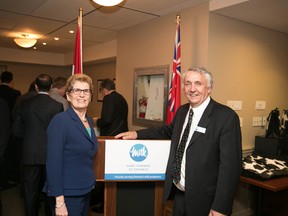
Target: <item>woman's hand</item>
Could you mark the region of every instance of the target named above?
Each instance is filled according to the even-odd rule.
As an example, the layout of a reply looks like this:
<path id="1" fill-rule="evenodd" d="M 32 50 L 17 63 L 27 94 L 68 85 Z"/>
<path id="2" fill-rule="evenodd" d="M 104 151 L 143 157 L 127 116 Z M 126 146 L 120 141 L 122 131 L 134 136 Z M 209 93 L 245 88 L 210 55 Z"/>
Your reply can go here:
<path id="1" fill-rule="evenodd" d="M 63 196 L 59 196 L 55 197 L 55 203 L 56 201 L 55 208 L 55 212 L 56 216 L 68 216 L 68 212 L 65 202 L 64 196 L 62 195 Z"/>
<path id="2" fill-rule="evenodd" d="M 56 206 L 55 209 L 56 216 L 68 216 L 68 211 L 66 206 L 64 202 L 63 205 L 59 207 Z"/>

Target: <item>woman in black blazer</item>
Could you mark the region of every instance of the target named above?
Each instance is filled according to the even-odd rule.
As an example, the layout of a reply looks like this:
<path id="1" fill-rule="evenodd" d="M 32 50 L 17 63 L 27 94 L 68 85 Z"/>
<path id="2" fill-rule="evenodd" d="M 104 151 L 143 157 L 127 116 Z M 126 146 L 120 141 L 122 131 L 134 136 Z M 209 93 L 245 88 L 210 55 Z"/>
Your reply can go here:
<path id="1" fill-rule="evenodd" d="M 96 178 L 94 172 L 94 158 L 97 151 L 98 144 L 93 127 L 92 119 L 86 115 L 88 105 L 91 100 L 93 87 L 91 78 L 83 74 L 77 74 L 70 77 L 67 82 L 67 91 L 66 96 L 71 106 L 64 112 L 57 115 L 52 119 L 47 131 L 48 135 L 47 160 L 46 166 L 47 172 L 47 181 L 44 190 L 50 198 L 53 215 L 85 216 L 88 215 L 89 209 L 90 195 L 92 190 L 95 186 L 95 182 Z"/>

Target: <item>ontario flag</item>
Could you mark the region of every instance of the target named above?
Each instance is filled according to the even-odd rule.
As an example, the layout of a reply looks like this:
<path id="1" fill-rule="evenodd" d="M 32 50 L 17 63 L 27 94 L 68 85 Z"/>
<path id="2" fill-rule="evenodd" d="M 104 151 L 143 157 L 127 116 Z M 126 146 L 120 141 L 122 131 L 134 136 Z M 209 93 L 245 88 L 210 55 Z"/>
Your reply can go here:
<path id="1" fill-rule="evenodd" d="M 176 19 L 176 31 L 174 49 L 174 53 L 173 66 L 170 83 L 169 88 L 168 104 L 167 111 L 166 124 L 170 124 L 174 117 L 178 108 L 181 104 L 181 58 L 180 29 L 180 14 L 177 14 Z"/>
<path id="2" fill-rule="evenodd" d="M 74 74 L 83 73 L 83 69 L 82 54 L 82 8 L 80 8 L 79 13 L 80 13 L 78 17 L 78 26 L 76 36 L 75 45 L 74 58 L 74 62 L 72 68 L 72 75 Z"/>

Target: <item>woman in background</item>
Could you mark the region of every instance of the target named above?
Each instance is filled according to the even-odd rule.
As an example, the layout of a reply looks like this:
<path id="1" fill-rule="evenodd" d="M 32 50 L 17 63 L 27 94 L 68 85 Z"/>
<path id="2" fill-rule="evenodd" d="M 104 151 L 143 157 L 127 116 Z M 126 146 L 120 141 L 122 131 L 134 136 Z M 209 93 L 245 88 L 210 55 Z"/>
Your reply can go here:
<path id="1" fill-rule="evenodd" d="M 66 96 L 71 106 L 64 112 L 57 114 L 51 121 L 47 131 L 48 135 L 47 158 L 46 168 L 47 172 L 47 181 L 44 190 L 50 198 L 52 211 L 53 215 L 62 216 L 68 215 L 71 216 L 87 216 L 89 211 L 90 194 L 96 183 L 96 178 L 94 172 L 94 158 L 98 147 L 98 143 L 94 132 L 92 119 L 86 115 L 88 105 L 91 100 L 93 87 L 91 78 L 84 74 L 75 74 L 68 79 Z"/>

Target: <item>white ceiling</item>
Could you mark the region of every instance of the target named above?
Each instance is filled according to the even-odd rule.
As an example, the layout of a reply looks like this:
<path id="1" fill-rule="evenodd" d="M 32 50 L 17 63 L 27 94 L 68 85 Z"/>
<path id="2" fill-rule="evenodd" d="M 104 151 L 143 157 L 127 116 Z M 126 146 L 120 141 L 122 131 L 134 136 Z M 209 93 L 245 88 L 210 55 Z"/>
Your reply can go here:
<path id="1" fill-rule="evenodd" d="M 74 50 L 75 34 L 70 34 L 69 30 L 77 30 L 77 17 L 79 14 L 79 8 L 83 8 L 83 48 L 92 46 L 106 42 L 117 38 L 117 32 L 128 27 L 155 19 L 170 13 L 176 13 L 184 9 L 211 0 L 126 0 L 120 5 L 115 7 L 105 8 L 98 5 L 89 0 L 0 0 L 0 47 L 20 49 L 13 41 L 17 34 L 26 33 L 34 35 L 39 39 L 36 45 L 38 51 L 61 53 L 71 52 Z M 211 10 L 216 13 L 249 22 L 288 34 L 288 21 L 287 17 L 288 5 L 288 0 L 252 0 L 227 7 L 217 4 L 211 4 Z M 234 2 L 240 0 L 212 0 L 212 2 Z M 60 41 L 55 41 L 53 37 L 59 37 Z M 47 42 L 46 47 L 41 43 Z"/>
<path id="2" fill-rule="evenodd" d="M 212 8 L 213 12 L 250 23 L 252 23 L 263 27 L 281 32 L 288 34 L 288 0 L 236 0 L 237 2 L 243 1 L 241 3 L 218 9 L 216 7 Z M 211 5 L 214 5 L 213 2 L 235 2 L 235 0 L 217 0 L 213 0 L 210 5 L 210 11 L 211 9 Z"/>

